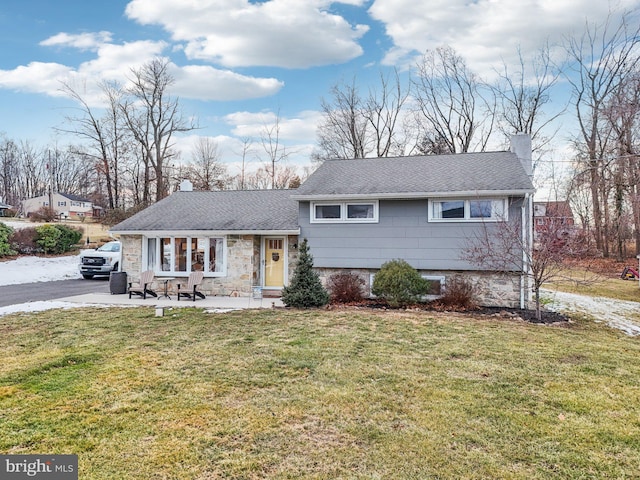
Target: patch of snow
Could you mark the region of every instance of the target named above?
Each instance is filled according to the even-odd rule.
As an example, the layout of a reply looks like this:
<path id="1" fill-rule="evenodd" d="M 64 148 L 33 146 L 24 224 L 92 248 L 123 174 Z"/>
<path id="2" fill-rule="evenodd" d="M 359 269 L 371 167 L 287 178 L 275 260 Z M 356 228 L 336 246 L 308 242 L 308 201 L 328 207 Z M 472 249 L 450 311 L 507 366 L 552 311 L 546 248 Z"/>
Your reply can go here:
<path id="1" fill-rule="evenodd" d="M 553 301 L 545 307 L 548 309 L 559 312 L 571 312 L 582 313 L 591 316 L 597 321 L 605 322 L 612 327 L 621 330 L 627 334 L 633 336 L 640 335 L 640 321 L 634 321 L 629 318 L 631 315 L 640 316 L 640 302 L 624 301 L 601 297 L 593 297 L 570 293 L 545 290 L 543 295 Z"/>
<path id="2" fill-rule="evenodd" d="M 29 227 L 36 227 L 40 224 L 34 224 L 33 222 L 17 221 L 4 220 L 1 222 L 12 228 L 15 230 L 18 230 L 23 229 Z"/>
<path id="3" fill-rule="evenodd" d="M 49 258 L 33 256 L 24 256 L 17 259 L 4 262 L 0 262 L 0 286 L 37 282 L 45 282 L 59 280 L 75 279 L 80 277 L 78 269 L 79 260 L 77 255 L 69 255 L 71 256 L 53 257 Z"/>
<path id="4" fill-rule="evenodd" d="M 4 307 L 0 307 L 0 316 L 2 316 L 14 313 L 25 312 L 29 313 L 34 312 L 39 312 L 54 309 L 65 309 L 85 307 L 106 307 L 106 305 L 86 304 L 57 301 L 34 301 L 36 302 L 31 302 L 8 306 Z"/>

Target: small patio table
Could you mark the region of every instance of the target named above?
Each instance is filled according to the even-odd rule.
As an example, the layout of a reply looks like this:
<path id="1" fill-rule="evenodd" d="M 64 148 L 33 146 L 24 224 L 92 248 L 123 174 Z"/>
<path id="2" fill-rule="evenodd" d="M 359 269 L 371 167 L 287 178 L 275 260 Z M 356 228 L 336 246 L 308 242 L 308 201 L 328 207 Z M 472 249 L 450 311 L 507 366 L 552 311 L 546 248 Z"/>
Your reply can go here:
<path id="1" fill-rule="evenodd" d="M 174 277 L 162 277 L 162 279 L 164 283 L 164 291 L 163 298 L 171 299 L 169 295 L 168 294 L 168 285 L 169 281 L 177 279 Z"/>

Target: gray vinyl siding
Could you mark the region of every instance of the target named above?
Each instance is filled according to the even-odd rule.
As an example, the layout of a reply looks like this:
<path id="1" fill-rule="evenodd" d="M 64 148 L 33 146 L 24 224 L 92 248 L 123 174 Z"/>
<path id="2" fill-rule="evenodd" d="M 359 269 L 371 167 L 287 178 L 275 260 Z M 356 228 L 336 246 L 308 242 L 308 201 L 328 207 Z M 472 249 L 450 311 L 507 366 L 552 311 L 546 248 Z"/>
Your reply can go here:
<path id="1" fill-rule="evenodd" d="M 418 200 L 380 200 L 379 205 L 379 223 L 310 223 L 310 202 L 300 202 L 299 223 L 301 230 L 300 238 L 307 238 L 314 261 L 314 266 L 321 268 L 379 268 L 384 262 L 398 258 L 404 259 L 416 269 L 425 270 L 479 270 L 480 268 L 462 259 L 461 254 L 467 240 L 486 226 L 491 229 L 492 223 L 456 223 L 428 222 L 428 199 Z M 520 220 L 522 199 L 510 199 L 509 220 Z"/>

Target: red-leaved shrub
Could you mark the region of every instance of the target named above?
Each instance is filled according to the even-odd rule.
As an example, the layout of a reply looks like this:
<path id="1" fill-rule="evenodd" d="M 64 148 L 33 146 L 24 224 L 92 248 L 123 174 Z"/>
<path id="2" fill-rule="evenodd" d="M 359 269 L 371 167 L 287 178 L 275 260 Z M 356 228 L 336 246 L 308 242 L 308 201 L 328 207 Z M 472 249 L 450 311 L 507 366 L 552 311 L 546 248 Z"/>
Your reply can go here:
<path id="1" fill-rule="evenodd" d="M 332 303 L 345 303 L 358 302 L 362 300 L 364 295 L 364 291 L 363 289 L 365 282 L 361 277 L 353 273 L 337 273 L 330 276 L 327 282 L 327 287 L 330 294 L 330 299 Z"/>

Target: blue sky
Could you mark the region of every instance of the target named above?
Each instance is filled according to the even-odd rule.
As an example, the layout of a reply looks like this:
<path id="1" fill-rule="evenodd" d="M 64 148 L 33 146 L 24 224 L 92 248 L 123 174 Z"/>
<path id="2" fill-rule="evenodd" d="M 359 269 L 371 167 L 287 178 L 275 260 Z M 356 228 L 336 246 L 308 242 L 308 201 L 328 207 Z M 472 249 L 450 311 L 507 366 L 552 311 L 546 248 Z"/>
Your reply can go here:
<path id="1" fill-rule="evenodd" d="M 283 141 L 298 153 L 293 162 L 306 163 L 315 142 L 315 128 L 320 119 L 320 100 L 336 82 L 355 78 L 365 92 L 382 72 L 398 67 L 405 79 L 421 52 L 447 43 L 455 48 L 479 74 L 488 75 L 503 62 L 514 64 L 518 46 L 526 57 L 536 51 L 546 40 L 554 45 L 573 32 L 580 32 L 586 19 L 603 19 L 610 5 L 602 0 L 253 0 L 56 0 L 4 0 L 0 5 L 0 106 L 0 133 L 14 140 L 28 140 L 40 146 L 55 142 L 69 143 L 53 128 L 63 126 L 65 116 L 73 113 L 71 101 L 60 94 L 60 81 L 69 81 L 86 89 L 87 99 L 95 92 L 95 80 L 118 80 L 125 83 L 128 72 L 156 55 L 170 58 L 177 82 L 172 93 L 180 98 L 184 114 L 197 117 L 200 129 L 177 143 L 186 159 L 196 134 L 217 139 L 225 161 L 232 166 L 239 150 L 238 138 L 247 135 L 257 137 L 262 126 L 279 114 Z M 617 0 L 614 5 L 625 9 L 639 9 L 640 0 Z M 556 102 L 559 109 L 565 100 L 560 87 Z"/>

